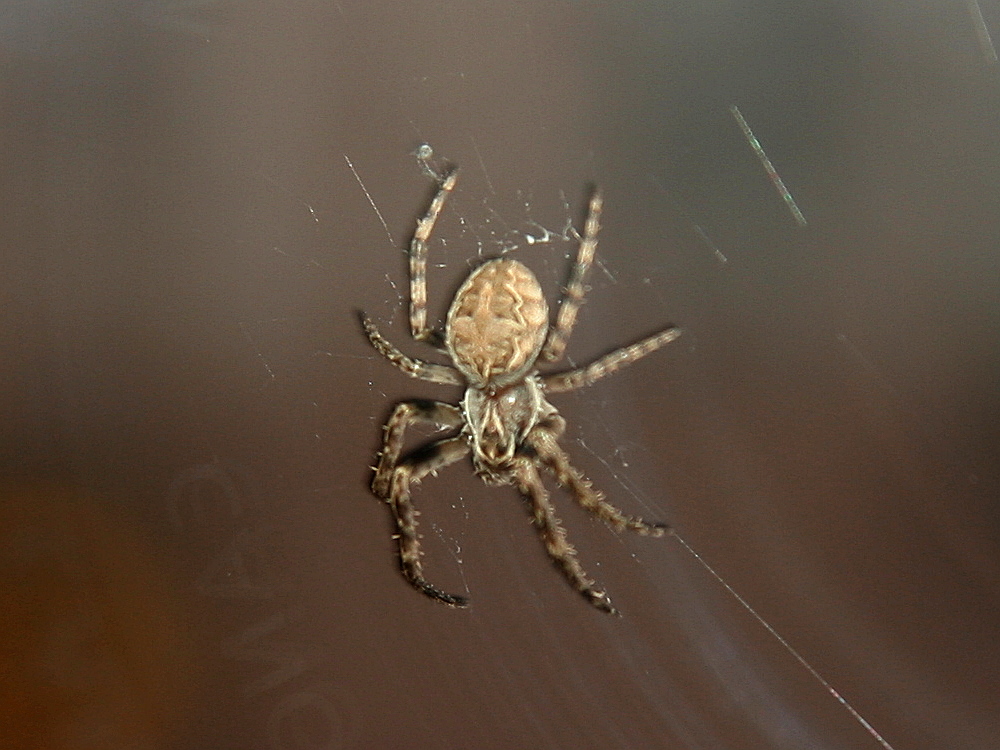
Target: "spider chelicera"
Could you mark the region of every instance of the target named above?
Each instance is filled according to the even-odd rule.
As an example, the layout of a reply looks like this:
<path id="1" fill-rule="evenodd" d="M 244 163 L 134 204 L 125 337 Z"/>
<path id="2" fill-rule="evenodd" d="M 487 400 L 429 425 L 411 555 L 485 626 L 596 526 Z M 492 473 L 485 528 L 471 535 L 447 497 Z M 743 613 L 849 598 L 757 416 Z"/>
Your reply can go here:
<path id="1" fill-rule="evenodd" d="M 663 536 L 670 527 L 627 515 L 608 502 L 571 463 L 558 443 L 566 423 L 545 396 L 581 388 L 647 355 L 681 335 L 675 326 L 615 351 L 579 369 L 542 375 L 536 365 L 561 360 L 585 294 L 584 279 L 594 259 L 602 204 L 600 191 L 591 196 L 585 228 L 554 325 L 550 325 L 548 306 L 534 273 L 518 261 L 506 257 L 486 261 L 472 272 L 459 289 L 451 305 L 443 334 L 427 324 L 426 266 L 429 236 L 458 175 L 454 170 L 441 177 L 438 190 L 425 216 L 420 220 L 410 247 L 410 324 L 413 337 L 448 354 L 451 366 L 410 358 L 382 336 L 372 321 L 362 313 L 363 328 L 375 349 L 406 374 L 429 382 L 466 386 L 461 405 L 418 399 L 399 402 L 385 425 L 384 443 L 372 483 L 373 494 L 390 504 L 396 525 L 401 572 L 414 587 L 442 603 L 460 607 L 468 605 L 465 597 L 444 592 L 424 579 L 415 510 L 411 498 L 411 485 L 471 453 L 475 472 L 488 485 L 514 485 L 528 502 L 548 554 L 570 582 L 593 605 L 606 612 L 618 614 L 606 593 L 595 585 L 582 568 L 550 501 L 540 473 L 547 471 L 582 506 L 617 530 L 629 529 L 649 536 Z M 415 422 L 427 422 L 456 433 L 425 446 L 400 459 L 406 429 Z"/>

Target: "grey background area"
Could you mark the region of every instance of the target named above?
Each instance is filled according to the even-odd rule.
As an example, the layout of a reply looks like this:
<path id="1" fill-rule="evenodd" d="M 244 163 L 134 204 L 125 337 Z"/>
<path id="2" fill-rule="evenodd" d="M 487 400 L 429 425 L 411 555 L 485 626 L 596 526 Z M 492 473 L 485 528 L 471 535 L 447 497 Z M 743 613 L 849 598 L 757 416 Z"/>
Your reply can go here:
<path id="1" fill-rule="evenodd" d="M 0 563 L 4 586 L 0 745 L 17 748 L 898 748 L 995 748 L 999 731 L 998 459 L 1000 82 L 989 36 L 1000 33 L 997 2 L 463 2 L 29 1 L 11 4 L 0 18 L 3 255 L 0 261 Z M 367 489 L 384 422 L 394 402 L 411 396 L 457 401 L 459 390 L 408 379 L 370 349 L 355 315 L 362 308 L 410 355 L 440 356 L 408 338 L 405 247 L 435 188 L 413 154 L 422 143 L 463 172 L 431 243 L 430 312 L 439 320 L 458 285 L 478 260 L 505 252 L 531 266 L 553 301 L 564 281 L 593 184 L 605 191 L 599 258 L 568 356 L 577 365 L 675 322 L 686 331 L 677 342 L 585 391 L 552 398 L 570 424 L 563 443 L 579 467 L 623 510 L 673 524 L 683 541 L 614 534 L 551 487 L 584 567 L 609 591 L 623 618 L 591 609 L 552 568 L 514 490 L 484 486 L 462 462 L 416 489 L 429 578 L 472 599 L 470 610 L 451 610 L 413 592 L 397 571 L 389 512 Z M 732 115 L 737 105 L 806 219 L 797 223 Z M 883 738 L 882 742 L 830 691 L 832 687 Z"/>

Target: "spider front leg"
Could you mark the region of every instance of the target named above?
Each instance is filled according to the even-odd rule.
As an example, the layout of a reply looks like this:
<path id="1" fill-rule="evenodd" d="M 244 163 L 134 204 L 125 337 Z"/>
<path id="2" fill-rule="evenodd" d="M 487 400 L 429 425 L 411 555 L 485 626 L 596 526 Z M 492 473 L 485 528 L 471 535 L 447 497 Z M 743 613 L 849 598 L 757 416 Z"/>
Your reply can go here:
<path id="1" fill-rule="evenodd" d="M 556 516 L 547 491 L 535 466 L 529 458 L 519 458 L 515 470 L 515 480 L 518 490 L 530 502 L 534 521 L 542 537 L 547 553 L 575 589 L 596 607 L 611 614 L 620 614 L 612 604 L 606 593 L 595 586 L 595 582 L 588 577 L 577 558 L 575 550 L 568 541 L 565 530 Z"/>
<path id="2" fill-rule="evenodd" d="M 558 443 L 558 438 L 564 430 L 565 421 L 560 415 L 552 415 L 531 430 L 525 441 L 536 453 L 540 462 L 551 472 L 559 484 L 566 489 L 581 506 L 607 523 L 617 531 L 628 529 L 644 535 L 659 537 L 671 531 L 670 527 L 664 523 L 647 521 L 639 517 L 629 516 L 606 500 L 601 492 L 593 488 L 590 481 L 571 465 L 568 456 Z"/>
<path id="3" fill-rule="evenodd" d="M 586 292 L 584 281 L 595 256 L 603 199 L 600 191 L 595 191 L 591 198 L 583 235 L 559 309 L 555 326 L 551 328 L 547 341 L 539 356 L 542 362 L 556 362 L 562 358 Z"/>
<path id="4" fill-rule="evenodd" d="M 409 357 L 403 353 L 383 336 L 375 325 L 365 313 L 361 312 L 359 314 L 365 332 L 374 348 L 394 365 L 405 373 L 415 378 L 435 383 L 459 385 L 465 383 L 461 375 L 454 368 Z"/>
<path id="5" fill-rule="evenodd" d="M 411 332 L 414 338 L 420 341 L 425 341 L 439 347 L 443 344 L 443 337 L 440 331 L 430 328 L 427 324 L 427 307 L 426 270 L 429 239 L 439 215 L 448 196 L 452 191 L 457 180 L 457 171 L 454 170 L 444 176 L 427 212 L 419 222 L 410 247 L 410 314 Z"/>

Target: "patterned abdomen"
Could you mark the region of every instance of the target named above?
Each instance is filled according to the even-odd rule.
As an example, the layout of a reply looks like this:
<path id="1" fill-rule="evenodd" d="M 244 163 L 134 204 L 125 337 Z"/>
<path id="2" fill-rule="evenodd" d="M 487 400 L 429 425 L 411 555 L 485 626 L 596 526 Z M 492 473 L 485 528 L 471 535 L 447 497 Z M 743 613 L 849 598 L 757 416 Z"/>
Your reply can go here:
<path id="1" fill-rule="evenodd" d="M 497 259 L 486 263 L 474 271 L 461 286 L 448 313 L 446 343 L 455 365 L 474 387 L 482 388 L 490 384 L 500 387 L 519 380 L 532 366 L 545 340 L 549 327 L 548 307 L 537 279 L 527 267 L 515 260 Z"/>

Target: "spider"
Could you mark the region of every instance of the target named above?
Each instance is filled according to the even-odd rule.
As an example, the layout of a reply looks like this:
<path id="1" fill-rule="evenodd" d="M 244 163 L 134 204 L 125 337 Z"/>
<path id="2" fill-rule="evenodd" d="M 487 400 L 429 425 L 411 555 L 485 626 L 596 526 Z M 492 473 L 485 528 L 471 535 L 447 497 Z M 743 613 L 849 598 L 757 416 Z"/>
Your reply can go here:
<path id="1" fill-rule="evenodd" d="M 667 525 L 629 516 L 608 502 L 571 463 L 558 442 L 566 423 L 546 397 L 584 387 L 656 350 L 680 336 L 680 329 L 671 327 L 575 370 L 540 375 L 537 364 L 561 360 L 585 295 L 584 280 L 594 258 L 603 200 L 600 191 L 592 193 L 585 228 L 554 325 L 550 324 L 548 307 L 536 275 L 519 261 L 507 258 L 490 259 L 474 270 L 459 288 L 448 312 L 444 332 L 427 324 L 426 268 L 429 238 L 446 200 L 456 184 L 456 169 L 440 176 L 438 189 L 410 244 L 410 328 L 413 337 L 446 353 L 452 365 L 437 364 L 409 357 L 388 341 L 362 311 L 360 320 L 373 347 L 407 375 L 431 382 L 466 387 L 460 405 L 421 399 L 398 402 L 384 427 L 384 442 L 372 484 L 372 493 L 389 504 L 394 517 L 401 573 L 411 585 L 433 599 L 457 607 L 468 606 L 467 598 L 440 590 L 424 578 L 411 485 L 472 453 L 474 472 L 488 485 L 514 485 L 529 504 L 534 522 L 550 557 L 575 589 L 600 610 L 618 615 L 607 594 L 586 575 L 558 518 L 541 478 L 546 471 L 583 507 L 619 531 L 628 529 L 657 538 L 671 531 Z M 422 421 L 454 432 L 400 459 L 406 429 Z"/>

